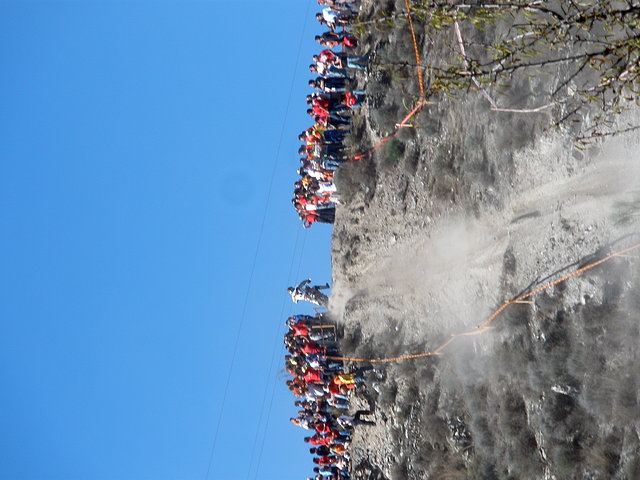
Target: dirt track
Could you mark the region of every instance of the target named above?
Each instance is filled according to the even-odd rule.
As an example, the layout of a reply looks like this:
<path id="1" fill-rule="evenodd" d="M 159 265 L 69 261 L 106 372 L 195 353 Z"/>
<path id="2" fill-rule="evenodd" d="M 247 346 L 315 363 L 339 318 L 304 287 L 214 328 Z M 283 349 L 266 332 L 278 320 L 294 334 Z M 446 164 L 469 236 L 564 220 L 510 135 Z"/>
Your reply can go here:
<path id="1" fill-rule="evenodd" d="M 548 114 L 512 114 L 491 112 L 485 100 L 475 91 L 425 107 L 406 130 L 371 157 L 342 167 L 336 179 L 344 203 L 338 210 L 333 238 L 333 291 L 330 310 L 344 325 L 343 351 L 348 355 L 376 358 L 431 350 L 453 333 L 473 328 L 506 300 L 560 270 L 575 268 L 610 251 L 639 242 L 636 232 L 640 210 L 640 141 L 637 134 L 613 137 L 583 152 L 575 150 L 572 131 L 547 132 Z M 577 478 L 640 478 L 640 427 L 638 349 L 639 259 L 622 257 L 534 297 L 532 304 L 512 305 L 496 322 L 494 331 L 452 343 L 441 356 L 389 364 L 370 377 L 368 393 L 358 400 L 375 406 L 377 426 L 358 428 L 351 448 L 354 478 L 441 478 Z M 418 89 L 410 73 L 400 80 L 375 66 L 364 80 L 370 100 L 356 120 L 352 143 L 371 146 L 401 118 Z M 362 51 L 374 53 L 378 66 L 385 66 L 385 59 L 412 55 L 406 29 L 363 35 Z M 542 89 L 552 88 L 541 80 L 518 83 L 508 101 L 534 105 Z M 445 45 L 444 40 L 421 41 L 422 54 L 435 56 L 434 45 Z M 365 3 L 366 15 L 386 6 Z M 640 116 L 636 110 L 627 114 L 637 121 Z"/>

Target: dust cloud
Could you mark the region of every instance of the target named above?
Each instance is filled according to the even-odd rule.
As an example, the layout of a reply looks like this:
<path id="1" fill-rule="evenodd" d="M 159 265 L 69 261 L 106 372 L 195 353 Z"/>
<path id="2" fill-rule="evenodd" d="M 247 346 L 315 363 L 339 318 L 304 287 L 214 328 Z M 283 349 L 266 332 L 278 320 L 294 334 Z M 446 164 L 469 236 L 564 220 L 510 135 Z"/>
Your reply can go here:
<path id="1" fill-rule="evenodd" d="M 537 182 L 532 182 L 529 172 L 525 172 L 521 192 L 507 199 L 501 209 L 487 210 L 477 217 L 458 215 L 443 218 L 418 237 L 409 238 L 397 243 L 363 267 L 357 281 L 349 284 L 338 279 L 331 301 L 331 307 L 337 318 L 342 318 L 346 304 L 353 298 L 365 298 L 374 303 L 382 298 L 399 313 L 421 313 L 417 323 L 427 324 L 428 331 L 441 330 L 456 334 L 456 329 L 473 328 L 505 300 L 503 289 L 508 276 L 512 276 L 512 289 L 507 291 L 508 296 L 514 295 L 535 281 L 594 252 L 617 238 L 637 231 L 637 210 L 623 212 L 630 221 L 623 225 L 616 221 L 621 215 L 621 205 L 629 210 L 640 206 L 637 201 L 640 188 L 640 153 L 631 156 L 625 142 L 614 139 L 584 165 L 581 172 L 550 171 L 548 176 L 536 175 Z M 386 327 L 382 319 L 377 324 L 383 331 Z M 546 154 L 552 155 L 558 152 L 548 147 Z M 521 156 L 526 157 L 532 152 L 523 152 Z"/>
<path id="2" fill-rule="evenodd" d="M 591 478 L 615 478 L 610 472 L 637 472 L 640 443 L 640 372 L 637 368 L 640 297 L 640 260 L 623 256 L 535 296 L 530 303 L 510 306 L 494 323 L 495 330 L 454 342 L 439 357 L 384 364 L 385 378 L 370 380 L 367 401 L 377 407 L 377 427 L 368 429 L 353 445 L 354 463 L 364 472 L 379 471 L 383 478 L 431 478 L 464 467 L 470 478 L 572 478 L 573 472 L 600 472 Z M 370 359 L 430 351 L 454 334 L 474 328 L 508 299 L 610 253 L 640 241 L 640 139 L 633 135 L 610 138 L 583 155 L 573 151 L 562 137 L 549 135 L 513 155 L 514 168 L 493 201 L 476 208 L 469 204 L 433 217 L 420 228 L 409 227 L 404 231 L 381 215 L 377 254 L 351 259 L 350 275 L 334 271 L 334 287 L 330 305 L 332 313 L 345 327 L 344 353 Z"/>

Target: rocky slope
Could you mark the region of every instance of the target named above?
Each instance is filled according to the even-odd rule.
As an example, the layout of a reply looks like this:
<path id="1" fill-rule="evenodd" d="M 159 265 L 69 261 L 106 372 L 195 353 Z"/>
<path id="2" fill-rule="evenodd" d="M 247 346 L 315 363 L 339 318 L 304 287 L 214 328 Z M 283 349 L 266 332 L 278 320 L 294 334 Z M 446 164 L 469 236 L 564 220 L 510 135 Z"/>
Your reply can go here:
<path id="1" fill-rule="evenodd" d="M 491 112 L 480 93 L 472 91 L 449 98 L 436 98 L 392 141 L 369 158 L 343 166 L 335 179 L 344 202 L 338 210 L 332 241 L 333 287 L 330 310 L 344 326 L 343 352 L 370 359 L 430 351 L 455 333 L 472 329 L 505 301 L 528 289 L 545 283 L 551 274 L 570 271 L 610 252 L 640 242 L 636 234 L 640 204 L 640 141 L 637 134 L 620 135 L 593 144 L 586 153 L 574 149 L 574 131 L 548 131 L 549 114 L 515 114 Z M 531 303 L 512 305 L 494 322 L 494 329 L 480 335 L 458 339 L 439 356 L 382 364 L 358 402 L 375 406 L 376 427 L 359 427 L 351 447 L 354 479 L 392 479 L 463 478 L 476 479 L 580 479 L 640 479 L 640 428 L 638 348 L 639 262 L 635 257 L 621 257 L 534 296 Z M 373 145 L 404 116 L 418 90 L 410 68 L 398 73 L 384 67 L 392 60 L 413 57 L 408 29 L 398 23 L 392 30 L 362 32 L 362 51 L 375 52 L 374 67 L 361 81 L 371 98 L 355 120 L 353 145 Z M 554 77 L 521 80 L 504 100 L 511 105 L 535 105 L 541 93 L 553 87 Z M 422 55 L 453 54 L 449 30 L 439 38 L 419 39 Z M 375 19 L 381 11 L 402 10 L 404 2 L 364 2 L 363 14 Z M 627 114 L 635 122 L 640 116 L 635 109 Z"/>

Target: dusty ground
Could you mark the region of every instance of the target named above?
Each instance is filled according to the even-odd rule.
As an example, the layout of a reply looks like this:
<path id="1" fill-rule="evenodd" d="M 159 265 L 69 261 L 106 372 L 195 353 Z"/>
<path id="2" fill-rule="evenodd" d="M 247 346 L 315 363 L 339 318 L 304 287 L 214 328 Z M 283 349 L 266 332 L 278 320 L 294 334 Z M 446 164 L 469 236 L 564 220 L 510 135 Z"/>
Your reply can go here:
<path id="1" fill-rule="evenodd" d="M 478 92 L 468 92 L 451 99 L 437 98 L 392 142 L 368 159 L 342 167 L 336 180 L 344 203 L 338 210 L 333 239 L 333 291 L 330 310 L 344 326 L 343 350 L 349 355 L 377 358 L 432 350 L 454 333 L 473 328 L 506 300 L 532 286 L 541 285 L 553 272 L 567 272 L 607 253 L 640 242 L 636 234 L 640 207 L 640 140 L 636 133 L 597 142 L 585 153 L 574 149 L 574 131 L 546 131 L 549 115 L 492 113 Z M 622 257 L 535 296 L 532 304 L 512 305 L 495 321 L 493 331 L 452 343 L 440 356 L 386 364 L 370 377 L 367 392 L 357 401 L 375 406 L 377 425 L 358 429 L 351 448 L 354 478 L 380 479 L 465 478 L 476 479 L 640 479 L 640 371 L 638 367 L 640 259 Z M 409 68 L 407 75 L 375 67 L 362 81 L 371 98 L 355 121 L 353 145 L 373 145 L 410 107 L 418 87 Z M 363 33 L 362 51 L 375 51 L 375 62 L 382 68 L 387 60 L 413 57 L 407 28 Z M 521 80 L 504 100 L 511 105 L 535 105 L 553 78 Z M 449 51 L 444 37 L 419 40 L 423 56 Z M 364 16 L 394 7 L 393 2 L 364 3 Z M 631 119 L 640 119 L 637 111 L 629 112 Z"/>

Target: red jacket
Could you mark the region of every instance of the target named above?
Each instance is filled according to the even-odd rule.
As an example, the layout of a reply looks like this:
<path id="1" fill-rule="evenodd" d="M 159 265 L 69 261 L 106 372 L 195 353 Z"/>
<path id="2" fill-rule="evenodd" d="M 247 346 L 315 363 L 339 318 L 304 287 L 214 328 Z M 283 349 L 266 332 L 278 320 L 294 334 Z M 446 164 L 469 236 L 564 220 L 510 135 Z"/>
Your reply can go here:
<path id="1" fill-rule="evenodd" d="M 317 106 L 313 106 L 312 111 L 313 114 L 318 117 L 322 119 L 325 119 L 329 117 L 329 113 L 328 110 L 316 105 Z"/>
<path id="2" fill-rule="evenodd" d="M 316 107 L 316 106 L 321 108 L 327 110 L 329 109 L 330 103 L 328 99 L 327 98 L 319 97 L 315 97 L 312 102 L 312 106 Z"/>
<path id="3" fill-rule="evenodd" d="M 316 432 L 322 435 L 330 434 L 331 430 L 330 426 L 326 423 L 317 423 L 315 427 Z"/>
<path id="4" fill-rule="evenodd" d="M 302 353 L 309 354 L 322 353 L 323 349 L 315 342 L 309 342 L 299 349 Z M 307 220 L 309 216 L 307 214 Z"/>
<path id="5" fill-rule="evenodd" d="M 336 59 L 336 55 L 333 51 L 329 49 L 324 49 L 326 50 L 321 51 L 319 55 L 319 60 L 324 63 L 327 63 L 332 62 Z"/>
<path id="6" fill-rule="evenodd" d="M 293 335 L 296 336 L 308 336 L 309 332 L 307 325 L 303 324 L 295 324 L 292 329 Z M 301 205 L 305 205 L 301 202 L 300 203 Z"/>
<path id="7" fill-rule="evenodd" d="M 319 383 L 322 381 L 320 371 L 317 370 L 312 368 L 308 368 L 304 376 L 306 383 Z"/>
<path id="8" fill-rule="evenodd" d="M 341 103 L 349 107 L 353 107 L 357 102 L 357 98 L 352 92 L 348 92 L 346 93 L 345 93 L 344 97 Z"/>
<path id="9" fill-rule="evenodd" d="M 319 457 L 317 464 L 321 466 L 331 465 L 335 464 L 335 459 L 334 457 L 326 456 L 322 456 L 324 457 Z"/>
<path id="10" fill-rule="evenodd" d="M 310 438 L 310 442 L 309 443 L 315 446 L 324 445 L 328 445 L 332 443 L 335 437 L 331 434 L 324 436 L 317 434 Z"/>

